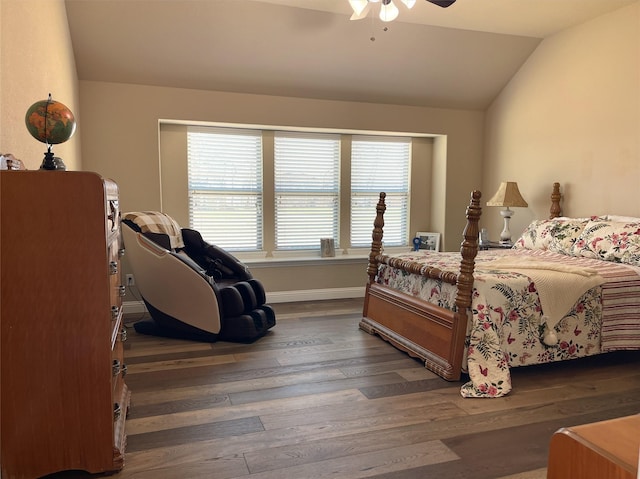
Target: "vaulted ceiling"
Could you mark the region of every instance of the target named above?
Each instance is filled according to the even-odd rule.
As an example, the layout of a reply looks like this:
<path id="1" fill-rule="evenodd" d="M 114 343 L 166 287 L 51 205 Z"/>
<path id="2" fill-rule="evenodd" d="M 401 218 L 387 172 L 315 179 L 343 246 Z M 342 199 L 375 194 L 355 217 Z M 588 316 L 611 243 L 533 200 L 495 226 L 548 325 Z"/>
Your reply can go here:
<path id="1" fill-rule="evenodd" d="M 373 16 L 359 21 L 350 21 L 351 10 L 346 0 L 65 0 L 78 73 L 80 80 L 116 82 L 196 89 L 327 99 L 466 109 L 485 109 L 545 37 L 639 0 L 459 0 L 446 10 L 422 0 L 410 11 L 397 1 L 400 11 L 398 20 L 385 25 Z"/>

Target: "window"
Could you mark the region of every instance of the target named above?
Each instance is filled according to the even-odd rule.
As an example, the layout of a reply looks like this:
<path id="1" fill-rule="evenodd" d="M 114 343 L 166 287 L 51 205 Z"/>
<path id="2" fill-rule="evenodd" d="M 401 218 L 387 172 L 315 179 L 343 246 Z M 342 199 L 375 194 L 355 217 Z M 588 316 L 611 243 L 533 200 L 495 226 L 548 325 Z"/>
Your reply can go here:
<path id="1" fill-rule="evenodd" d="M 408 232 L 409 178 L 411 151 L 411 138 L 364 137 L 354 136 L 352 140 L 351 161 L 351 246 L 356 247 L 371 246 L 372 216 L 381 191 L 386 192 L 386 206 L 384 232 L 384 241 L 386 246 L 399 246 L 407 244 Z"/>
<path id="2" fill-rule="evenodd" d="M 263 252 L 270 256 L 276 252 L 306 251 L 312 255 L 319 251 L 321 238 L 332 238 L 336 248 L 369 248 L 376 205 L 381 191 L 386 192 L 385 246 L 407 246 L 409 238 L 410 177 L 413 139 L 409 137 L 377 135 L 368 136 L 337 132 L 288 131 L 258 127 L 186 126 L 174 130 L 164 138 L 183 138 L 178 132 L 185 131 L 187 146 L 187 177 L 182 187 L 189 201 L 174 207 L 188 214 L 190 227 L 201 232 L 205 240 L 234 252 Z M 180 150 L 172 150 L 173 159 Z"/>
<path id="3" fill-rule="evenodd" d="M 319 247 L 320 238 L 333 238 L 337 246 L 339 243 L 338 231 L 340 188 L 339 176 L 340 158 L 340 135 L 311 134 L 287 132 L 276 132 L 274 139 L 275 240 L 276 250 L 314 249 Z"/>
<path id="4" fill-rule="evenodd" d="M 263 246 L 262 211 L 262 131 L 216 128 L 189 127 L 187 135 L 188 155 L 188 185 L 190 226 L 201 233 L 204 239 L 225 248 L 237 251 L 261 250 Z"/>

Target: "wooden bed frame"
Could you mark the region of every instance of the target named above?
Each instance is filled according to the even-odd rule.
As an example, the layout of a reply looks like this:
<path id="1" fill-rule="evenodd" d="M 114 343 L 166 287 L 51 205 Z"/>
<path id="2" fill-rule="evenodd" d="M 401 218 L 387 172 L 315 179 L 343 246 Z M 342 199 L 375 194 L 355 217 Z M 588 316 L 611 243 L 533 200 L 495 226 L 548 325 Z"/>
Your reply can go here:
<path id="1" fill-rule="evenodd" d="M 369 278 L 366 287 L 363 315 L 359 325 L 362 330 L 379 336 L 410 355 L 424 361 L 425 367 L 447 380 L 455 381 L 460 379 L 468 321 L 471 315 L 471 297 L 473 288 L 475 260 L 478 250 L 479 221 L 482 210 L 480 204 L 481 193 L 477 190 L 472 192 L 469 206 L 465 209 L 467 222 L 463 232 L 459 273 L 447 272 L 415 262 L 394 258 L 381 254 L 386 194 L 380 193 L 372 235 L 372 242 L 367 272 Z M 416 297 L 392 289 L 376 282 L 378 267 L 382 262 L 414 274 L 456 285 L 455 310 L 446 309 Z M 558 217 L 561 213 L 559 183 L 554 183 L 551 198 L 550 218 Z"/>

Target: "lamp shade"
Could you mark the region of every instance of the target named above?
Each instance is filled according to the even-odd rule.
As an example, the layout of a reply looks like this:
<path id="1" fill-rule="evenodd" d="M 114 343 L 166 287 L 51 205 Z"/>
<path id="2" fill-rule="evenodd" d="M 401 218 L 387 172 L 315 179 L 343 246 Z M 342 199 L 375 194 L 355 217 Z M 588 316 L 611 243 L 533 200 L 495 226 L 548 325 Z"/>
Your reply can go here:
<path id="1" fill-rule="evenodd" d="M 392 0 L 383 0 L 380 9 L 379 18 L 385 22 L 389 22 L 394 20 L 398 17 L 399 13 L 398 9 Z"/>
<path id="2" fill-rule="evenodd" d="M 527 207 L 528 203 L 523 198 L 520 193 L 516 182 L 502 182 L 498 190 L 492 198 L 486 202 L 487 206 L 512 207 Z"/>

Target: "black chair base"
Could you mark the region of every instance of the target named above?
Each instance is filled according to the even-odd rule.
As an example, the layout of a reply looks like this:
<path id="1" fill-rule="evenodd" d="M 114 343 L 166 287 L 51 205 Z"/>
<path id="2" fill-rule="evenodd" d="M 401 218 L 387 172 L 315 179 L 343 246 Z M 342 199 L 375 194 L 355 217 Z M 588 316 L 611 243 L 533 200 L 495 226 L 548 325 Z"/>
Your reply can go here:
<path id="1" fill-rule="evenodd" d="M 274 310 L 271 306 L 265 304 L 246 314 L 222 319 L 222 327 L 219 335 L 207 332 L 178 320 L 162 312 L 144 300 L 146 306 L 152 318 L 134 322 L 134 329 L 141 334 L 203 342 L 210 342 L 223 341 L 243 343 L 251 343 L 265 335 L 276 323 Z"/>

